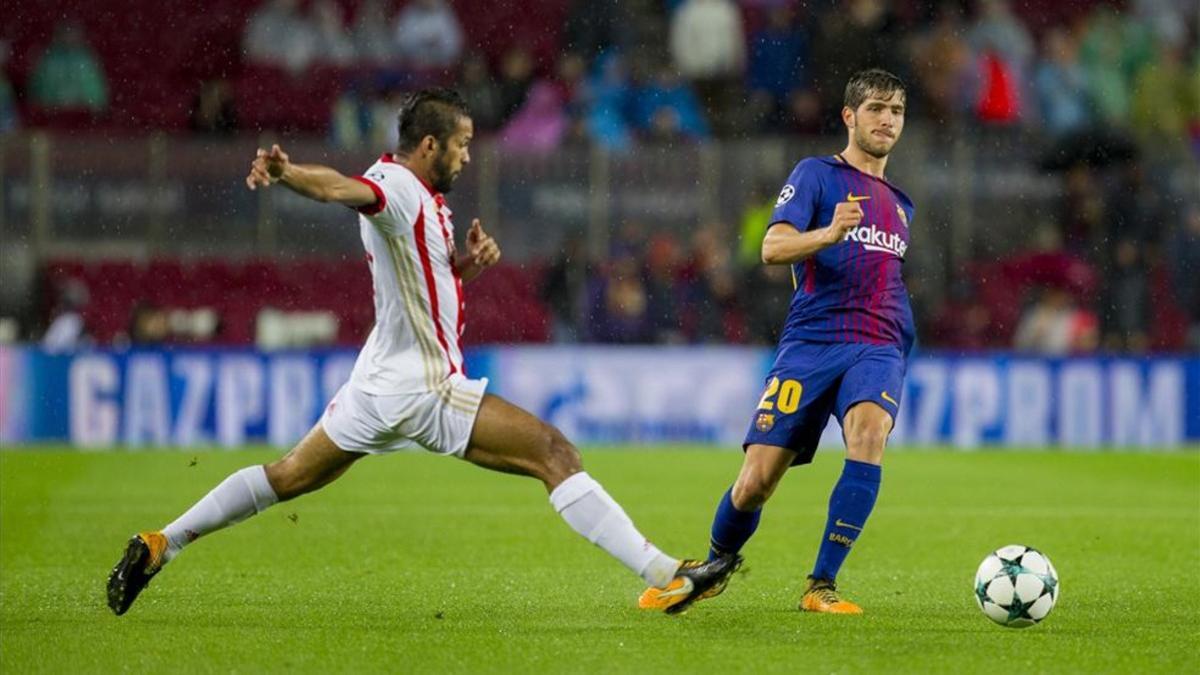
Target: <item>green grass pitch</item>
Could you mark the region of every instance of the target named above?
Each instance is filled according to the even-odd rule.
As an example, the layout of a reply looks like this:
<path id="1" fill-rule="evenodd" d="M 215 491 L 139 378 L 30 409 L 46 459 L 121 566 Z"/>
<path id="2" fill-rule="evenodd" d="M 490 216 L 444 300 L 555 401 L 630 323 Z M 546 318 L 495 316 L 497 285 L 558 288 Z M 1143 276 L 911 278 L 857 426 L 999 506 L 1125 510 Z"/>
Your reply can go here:
<path id="1" fill-rule="evenodd" d="M 637 610 L 641 581 L 569 530 L 554 514 L 540 485 L 531 480 L 491 473 L 454 460 L 415 454 L 366 459 L 330 487 L 200 541 L 164 570 L 125 617 L 113 617 L 104 604 L 103 581 L 133 530 L 163 525 L 234 469 L 275 457 L 275 452 L 74 452 L 42 450 L 0 452 L 0 666 L 6 672 L 721 672 L 1200 672 L 1200 454 L 890 451 L 878 507 L 839 578 L 843 591 L 866 608 L 864 617 L 807 615 L 795 610 L 804 576 L 810 569 L 840 457 L 831 451 L 785 478 L 745 553 L 747 564 L 724 595 L 676 618 Z M 697 448 L 585 451 L 585 464 L 657 544 L 675 555 L 703 555 L 712 509 L 738 469 L 741 453 Z M 1061 575 L 1062 596 L 1046 623 L 1023 630 L 998 628 L 978 612 L 971 594 L 973 571 L 988 551 L 1011 542 L 1031 545 L 1048 553 Z"/>

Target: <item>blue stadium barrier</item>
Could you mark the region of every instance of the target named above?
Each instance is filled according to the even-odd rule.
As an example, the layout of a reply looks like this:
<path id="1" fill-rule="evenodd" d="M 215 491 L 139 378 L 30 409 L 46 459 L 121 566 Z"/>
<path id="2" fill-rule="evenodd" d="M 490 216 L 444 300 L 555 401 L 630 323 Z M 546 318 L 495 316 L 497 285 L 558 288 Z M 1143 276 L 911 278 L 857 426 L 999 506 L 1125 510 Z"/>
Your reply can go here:
<path id="1" fill-rule="evenodd" d="M 351 371 L 356 353 L 351 350 L 258 352 L 246 349 L 90 350 L 68 355 L 47 354 L 36 347 L 0 347 L 0 443 L 69 443 L 79 447 L 238 446 L 257 442 L 286 447 L 304 434 Z M 1009 355 L 954 356 L 926 354 L 912 360 L 892 444 L 1026 447 L 1033 446 L 1172 448 L 1200 444 L 1200 358 L 1133 358 L 1101 357 L 1048 359 Z M 770 350 L 734 347 L 576 347 L 526 346 L 475 349 L 468 354 L 468 373 L 492 380 L 489 388 L 551 422 L 580 444 L 685 442 L 737 445 L 750 421 L 771 359 Z M 836 446 L 840 432 L 832 423 L 824 440 Z"/>

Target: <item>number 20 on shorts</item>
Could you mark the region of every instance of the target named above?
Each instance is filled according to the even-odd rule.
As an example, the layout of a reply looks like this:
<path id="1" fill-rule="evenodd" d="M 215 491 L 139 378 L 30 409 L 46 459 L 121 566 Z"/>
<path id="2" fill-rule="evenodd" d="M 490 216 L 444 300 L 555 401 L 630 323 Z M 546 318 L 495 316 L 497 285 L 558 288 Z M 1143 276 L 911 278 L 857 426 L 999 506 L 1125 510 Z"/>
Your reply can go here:
<path id="1" fill-rule="evenodd" d="M 797 410 L 803 393 L 803 386 L 799 381 L 790 379 L 781 381 L 776 377 L 772 377 L 759 403 L 758 410 L 776 410 L 783 414 L 791 414 Z"/>

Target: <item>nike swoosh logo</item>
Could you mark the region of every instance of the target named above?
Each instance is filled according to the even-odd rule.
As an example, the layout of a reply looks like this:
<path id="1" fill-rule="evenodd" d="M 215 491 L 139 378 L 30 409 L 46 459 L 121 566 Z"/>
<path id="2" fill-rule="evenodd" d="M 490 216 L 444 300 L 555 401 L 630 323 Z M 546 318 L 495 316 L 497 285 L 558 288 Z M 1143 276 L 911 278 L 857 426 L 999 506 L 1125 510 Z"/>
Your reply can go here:
<path id="1" fill-rule="evenodd" d="M 872 198 L 868 195 L 860 195 L 856 196 L 849 192 L 845 201 L 851 202 L 855 202 L 864 201 Z"/>
<path id="2" fill-rule="evenodd" d="M 894 406 L 898 407 L 898 403 L 890 396 L 886 390 L 881 393 L 881 398 L 890 403 Z"/>
<path id="3" fill-rule="evenodd" d="M 679 588 L 670 590 L 664 590 L 659 594 L 659 598 L 670 598 L 680 596 L 685 596 L 691 593 L 694 588 L 694 583 L 690 578 L 682 577 L 684 583 Z"/>
<path id="4" fill-rule="evenodd" d="M 835 526 L 840 527 L 849 528 L 861 532 L 863 528 L 858 526 L 853 525 L 845 522 L 838 518 L 835 522 Z"/>

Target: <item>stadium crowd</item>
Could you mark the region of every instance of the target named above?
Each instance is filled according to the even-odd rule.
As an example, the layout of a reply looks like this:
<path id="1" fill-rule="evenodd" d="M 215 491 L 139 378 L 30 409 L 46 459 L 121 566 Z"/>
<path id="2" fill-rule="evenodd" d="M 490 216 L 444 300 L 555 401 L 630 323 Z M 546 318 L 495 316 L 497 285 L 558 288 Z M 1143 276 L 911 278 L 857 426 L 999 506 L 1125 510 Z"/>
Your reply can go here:
<path id="1" fill-rule="evenodd" d="M 523 11 L 500 2 L 271 0 L 232 11 L 240 37 L 163 75 L 171 83 L 151 91 L 119 71 L 111 56 L 88 43 L 98 21 L 58 20 L 42 40 L 3 35 L 0 132 L 29 127 L 138 127 L 215 134 L 285 129 L 323 133 L 340 148 L 392 146 L 396 103 L 405 90 L 428 82 L 454 85 L 468 98 L 480 133 L 494 137 L 506 152 L 548 152 L 569 145 L 599 146 L 620 154 L 649 143 L 687 143 L 770 134 L 837 133 L 843 81 L 850 72 L 885 63 L 911 82 L 911 115 L 946 134 L 1019 132 L 1044 144 L 1046 163 L 1064 176 L 1058 212 L 1003 260 L 983 260 L 962 271 L 942 306 L 917 308 L 922 338 L 929 347 L 1026 349 L 1047 352 L 1200 348 L 1200 195 L 1173 195 L 1154 183 L 1152 163 L 1165 157 L 1189 163 L 1200 159 L 1200 52 L 1196 4 L 1165 0 L 1130 0 L 1117 12 L 1108 2 L 1025 2 L 1019 15 L 1006 0 L 925 2 L 890 0 L 634 0 L 629 2 L 545 1 Z M 605 342 L 771 342 L 791 287 L 788 272 L 758 265 L 755 245 L 773 199 L 765 195 L 746 205 L 744 223 L 703 223 L 687 241 L 631 223 L 620 224 L 607 258 L 581 265 L 582 247 L 568 244 L 557 259 L 535 263 L 551 339 Z M 494 28 L 481 34 L 480 12 Z"/>

